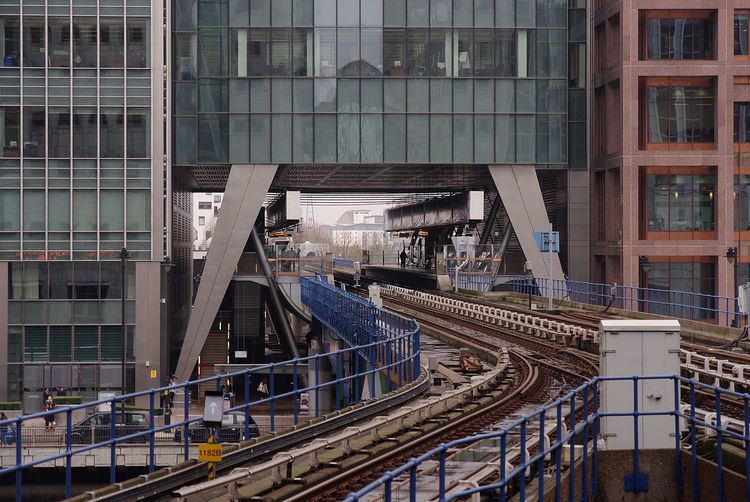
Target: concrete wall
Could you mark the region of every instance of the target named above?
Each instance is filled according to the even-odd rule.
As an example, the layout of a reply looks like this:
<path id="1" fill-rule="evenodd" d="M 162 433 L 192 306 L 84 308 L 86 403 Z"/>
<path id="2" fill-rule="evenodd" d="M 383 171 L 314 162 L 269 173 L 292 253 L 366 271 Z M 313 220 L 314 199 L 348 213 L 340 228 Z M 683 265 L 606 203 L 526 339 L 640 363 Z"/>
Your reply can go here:
<path id="1" fill-rule="evenodd" d="M 567 275 L 570 279 L 584 281 L 590 280 L 590 237 L 591 231 L 589 221 L 590 206 L 589 201 L 589 172 L 585 170 L 570 170 L 567 177 L 568 185 L 567 195 L 568 199 L 568 234 L 567 238 L 568 252 Z"/>
<path id="2" fill-rule="evenodd" d="M 8 387 L 7 383 L 8 375 L 8 279 L 8 262 L 0 262 L 0 381 L 5 381 L 6 383 L 0 386 L 0 401 L 7 401 L 8 395 Z"/>
<path id="3" fill-rule="evenodd" d="M 162 268 L 160 262 L 136 262 L 136 306 L 135 345 L 134 349 L 135 361 L 135 387 L 137 391 L 160 386 L 164 378 L 163 371 L 167 371 L 163 344 L 167 334 L 162 332 L 162 321 L 161 284 Z M 148 405 L 148 395 L 140 399 L 142 405 Z M 151 377 L 151 371 L 156 371 L 155 379 Z"/>
<path id="4" fill-rule="evenodd" d="M 131 444 L 116 447 L 116 462 L 118 466 L 133 466 L 144 467 L 148 465 L 149 459 L 149 446 Z M 72 467 L 110 467 L 111 457 L 111 451 L 109 447 L 102 447 L 77 455 L 72 455 Z M 155 462 L 157 466 L 164 467 L 173 466 L 183 462 L 183 447 L 177 444 L 167 445 L 157 445 L 155 447 Z M 22 448 L 23 464 L 66 452 L 65 446 L 59 447 L 40 447 Z M 16 465 L 16 456 L 15 446 L 0 446 L 0 468 Z M 54 461 L 38 464 L 35 468 L 65 467 L 67 460 L 63 457 Z M 197 445 L 190 446 L 190 458 L 197 458 Z"/>

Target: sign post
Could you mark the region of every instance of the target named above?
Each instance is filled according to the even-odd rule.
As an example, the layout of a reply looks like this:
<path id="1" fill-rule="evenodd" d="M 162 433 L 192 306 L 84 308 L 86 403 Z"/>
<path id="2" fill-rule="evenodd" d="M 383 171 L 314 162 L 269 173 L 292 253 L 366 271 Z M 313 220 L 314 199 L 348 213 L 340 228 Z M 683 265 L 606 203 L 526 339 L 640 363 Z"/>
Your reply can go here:
<path id="1" fill-rule="evenodd" d="M 199 445 L 198 449 L 199 459 L 200 462 L 207 462 L 208 472 L 208 479 L 211 480 L 215 478 L 215 463 L 220 462 L 222 458 L 222 448 L 221 444 L 217 444 L 214 437 L 216 428 L 221 426 L 224 410 L 223 393 L 219 391 L 205 391 L 203 422 L 209 429 L 209 435 L 207 443 Z"/>
<path id="2" fill-rule="evenodd" d="M 547 286 L 548 308 L 551 311 L 553 307 L 553 276 L 552 272 L 553 266 L 553 253 L 559 252 L 560 243 L 559 236 L 559 232 L 554 232 L 552 225 L 550 222 L 549 231 L 542 231 L 532 232 L 537 246 L 537 250 L 541 253 L 548 252 L 549 262 L 547 266 L 548 270 L 548 282 Z"/>
<path id="3" fill-rule="evenodd" d="M 548 273 L 549 277 L 548 284 L 548 311 L 552 312 L 553 306 L 553 278 L 552 274 L 553 260 L 553 246 L 554 240 L 553 227 L 551 222 L 550 224 L 548 236 L 548 248 L 549 254 Z"/>

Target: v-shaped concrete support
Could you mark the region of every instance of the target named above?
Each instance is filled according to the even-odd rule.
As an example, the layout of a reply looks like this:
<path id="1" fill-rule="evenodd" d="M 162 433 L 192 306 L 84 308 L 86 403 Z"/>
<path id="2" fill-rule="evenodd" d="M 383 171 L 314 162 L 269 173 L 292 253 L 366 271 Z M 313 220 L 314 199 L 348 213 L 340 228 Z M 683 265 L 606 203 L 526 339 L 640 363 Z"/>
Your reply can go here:
<path id="1" fill-rule="evenodd" d="M 539 252 L 533 237 L 532 233 L 536 231 L 549 231 L 549 220 L 544 203 L 541 190 L 534 166 L 502 165 L 489 165 L 489 170 L 510 220 L 525 257 L 530 262 L 534 276 L 538 278 L 546 278 L 551 277 L 558 280 L 564 278 L 559 256 L 554 254 L 552 262 L 552 271 L 549 270 L 549 259 L 548 254 Z"/>
<path id="2" fill-rule="evenodd" d="M 232 166 L 223 199 L 221 209 L 214 231 L 186 332 L 185 337 L 175 373 L 178 381 L 184 381 L 190 377 L 231 280 L 277 170 L 277 165 L 236 165 Z"/>

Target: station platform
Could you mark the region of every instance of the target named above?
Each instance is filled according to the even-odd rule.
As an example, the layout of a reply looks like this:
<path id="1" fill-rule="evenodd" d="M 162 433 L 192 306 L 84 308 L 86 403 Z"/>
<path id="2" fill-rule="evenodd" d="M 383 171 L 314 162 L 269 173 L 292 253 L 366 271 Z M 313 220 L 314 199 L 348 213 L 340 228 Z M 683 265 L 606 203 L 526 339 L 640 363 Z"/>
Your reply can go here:
<path id="1" fill-rule="evenodd" d="M 402 268 L 397 265 L 362 265 L 361 270 L 361 276 L 375 282 L 379 281 L 397 285 L 408 288 L 422 290 L 439 290 L 438 277 L 434 270 L 427 270 L 422 268 L 410 267 Z"/>

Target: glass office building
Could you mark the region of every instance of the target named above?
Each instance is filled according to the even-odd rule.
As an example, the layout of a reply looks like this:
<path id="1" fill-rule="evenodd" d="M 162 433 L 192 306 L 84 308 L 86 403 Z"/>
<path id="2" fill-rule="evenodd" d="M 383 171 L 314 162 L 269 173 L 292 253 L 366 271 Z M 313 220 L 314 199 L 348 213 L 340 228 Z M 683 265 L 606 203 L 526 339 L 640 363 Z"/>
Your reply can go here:
<path id="1" fill-rule="evenodd" d="M 135 300 L 141 278 L 156 270 L 156 290 L 159 294 L 159 268 L 163 258 L 161 197 L 163 154 L 161 92 L 163 75 L 160 39 L 151 39 L 161 32 L 162 14 L 159 7 L 154 31 L 150 0 L 58 1 L 0 0 L 0 261 L 0 368 L 7 369 L 8 383 L 0 385 L 0 399 L 24 400 L 32 412 L 42 387 L 67 387 L 70 393 L 93 397 L 101 390 L 121 391 L 120 362 L 122 355 L 120 249 L 126 246 L 130 252 L 127 304 L 129 387 L 135 386 L 137 353 L 143 352 L 136 342 L 149 334 L 136 326 L 151 314 L 137 313 L 154 299 Z M 153 368 L 160 370 L 158 352 L 152 352 Z"/>
<path id="2" fill-rule="evenodd" d="M 176 166 L 240 163 L 304 164 L 527 164 L 563 168 L 573 165 L 585 168 L 585 4 L 579 1 L 551 0 L 207 0 L 173 0 L 172 47 L 174 162 Z"/>

